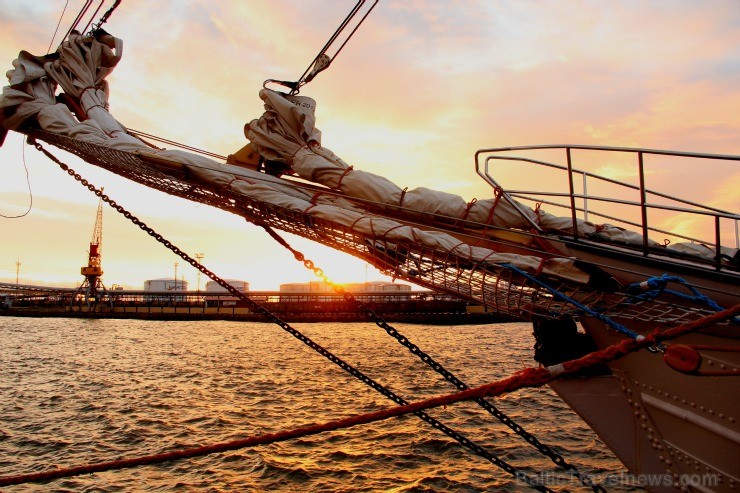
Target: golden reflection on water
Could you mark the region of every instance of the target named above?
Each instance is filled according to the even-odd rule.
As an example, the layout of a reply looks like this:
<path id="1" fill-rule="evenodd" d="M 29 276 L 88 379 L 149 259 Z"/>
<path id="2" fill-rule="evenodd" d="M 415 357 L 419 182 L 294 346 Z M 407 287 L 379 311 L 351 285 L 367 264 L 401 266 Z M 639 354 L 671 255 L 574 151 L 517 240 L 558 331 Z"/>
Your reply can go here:
<path id="1" fill-rule="evenodd" d="M 0 335 L 0 474 L 7 475 L 160 452 L 274 432 L 376 410 L 393 404 L 271 324 L 226 322 L 164 322 L 108 320 L 29 319 L 4 317 Z M 312 437 L 168 464 L 60 480 L 47 485 L 24 487 L 18 491 L 207 491 L 523 491 L 525 486 L 414 417 L 404 417 Z M 532 364 L 530 330 L 527 324 L 503 324 L 487 326 L 430 326 L 395 324 L 399 330 L 470 386 L 484 384 Z M 371 323 L 297 325 L 306 335 L 409 401 L 451 392 L 453 388 Z M 548 389 L 526 389 L 497 400 L 496 405 L 587 473 L 602 475 L 624 470 L 587 427 Z M 473 403 L 462 403 L 429 413 L 530 474 L 556 470 L 552 463 Z"/>

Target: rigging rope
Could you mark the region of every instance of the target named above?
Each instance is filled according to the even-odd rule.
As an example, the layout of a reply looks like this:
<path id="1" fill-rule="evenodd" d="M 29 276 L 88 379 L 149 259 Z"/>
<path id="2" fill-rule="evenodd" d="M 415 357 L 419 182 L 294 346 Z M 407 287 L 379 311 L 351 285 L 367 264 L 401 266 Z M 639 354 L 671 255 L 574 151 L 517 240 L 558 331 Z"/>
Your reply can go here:
<path id="1" fill-rule="evenodd" d="M 264 88 L 268 83 L 275 83 L 291 89 L 289 95 L 296 95 L 300 93 L 300 88 L 314 79 L 316 75 L 327 68 L 337 57 L 347 43 L 352 37 L 375 7 L 379 0 L 373 0 L 372 4 L 360 19 L 344 41 L 335 52 L 333 56 L 327 55 L 327 52 L 347 27 L 362 8 L 367 0 L 358 0 L 347 16 L 305 70 L 298 80 L 294 82 L 271 79 L 266 80 L 263 85 Z"/>
<path id="2" fill-rule="evenodd" d="M 135 130 L 127 127 L 127 133 L 144 141 L 144 138 L 150 139 L 162 143 L 171 145 L 200 154 L 208 156 L 224 161 L 228 160 L 226 156 L 221 155 L 208 151 L 187 145 L 161 137 L 141 131 Z M 147 143 L 148 145 L 152 146 L 151 144 Z"/>
<path id="3" fill-rule="evenodd" d="M 67 39 L 71 33 L 75 30 L 82 19 L 91 5 L 93 0 L 86 0 L 85 4 L 81 8 L 77 15 L 77 16 L 67 31 L 62 39 Z"/>
<path id="4" fill-rule="evenodd" d="M 401 416 L 477 398 L 494 397 L 524 388 L 540 387 L 554 380 L 583 371 L 594 366 L 608 363 L 653 344 L 680 336 L 740 314 L 740 303 L 731 308 L 661 332 L 657 330 L 641 340 L 629 339 L 583 357 L 548 368 L 526 368 L 505 379 L 456 393 L 431 398 L 413 403 L 315 425 L 231 441 L 151 455 L 21 475 L 0 477 L 0 486 L 5 486 L 50 480 L 98 472 L 156 464 L 284 441 Z"/>
<path id="5" fill-rule="evenodd" d="M 56 164 L 64 171 L 125 217 L 196 269 L 216 282 L 225 289 L 294 337 L 342 369 L 400 406 L 405 406 L 409 403 L 388 388 L 370 378 L 362 372 L 318 344 L 258 303 L 252 300 L 243 293 L 191 257 L 117 203 L 45 149 L 33 136 L 29 136 L 29 142 Z M 469 450 L 510 474 L 517 479 L 522 480 L 537 491 L 549 492 L 553 491 L 525 473 L 463 435 L 420 410 L 411 412 L 418 417 L 456 441 Z"/>
<path id="6" fill-rule="evenodd" d="M 114 4 L 110 7 L 97 23 L 93 23 L 94 18 L 102 8 L 106 0 L 101 0 L 98 6 L 90 17 L 84 28 L 78 31 L 84 33 L 92 24 L 92 26 L 88 34 L 90 34 L 98 29 L 107 22 L 110 17 L 117 8 L 121 4 L 122 0 L 115 0 Z M 80 9 L 75 19 L 62 39 L 64 40 L 68 38 L 71 33 L 76 30 L 78 26 L 88 11 L 94 0 L 86 0 L 84 5 Z M 57 31 L 55 30 L 54 35 L 47 51 L 47 53 L 50 51 Z M 64 10 L 61 15 L 64 16 Z M 65 3 L 65 11 L 67 6 Z M 61 16 L 59 21 L 61 24 Z"/>
<path id="7" fill-rule="evenodd" d="M 640 283 L 635 283 L 628 286 L 627 291 L 633 293 L 641 293 L 634 296 L 638 301 L 646 301 L 655 299 L 664 293 L 670 294 L 684 300 L 700 302 L 706 305 L 715 311 L 722 311 L 723 307 L 707 296 L 703 294 L 695 287 L 681 277 L 664 274 L 660 276 L 651 277 Z M 666 288 L 669 282 L 674 282 L 684 286 L 693 294 L 690 295 Z M 734 320 L 735 324 L 740 321 Z"/>
<path id="8" fill-rule="evenodd" d="M 49 45 L 47 49 L 47 54 L 51 53 L 51 48 L 53 44 L 65 13 L 69 3 L 69 0 L 66 0 L 65 3 L 64 7 L 60 16 Z"/>
<path id="9" fill-rule="evenodd" d="M 21 143 L 22 156 L 22 160 L 25 171 L 27 186 L 28 186 L 29 200 L 29 204 L 27 209 L 24 213 L 17 215 L 6 215 L 0 212 L 0 217 L 7 219 L 16 219 L 24 217 L 29 214 L 33 207 L 33 195 L 31 187 L 29 174 L 28 167 L 26 162 L 25 149 L 25 142 Z"/>
<path id="10" fill-rule="evenodd" d="M 315 267 L 313 262 L 305 258 L 303 253 L 295 249 L 271 227 L 262 224 L 263 229 L 274 239 L 293 254 L 296 260 L 303 262 L 304 266 L 330 286 L 338 293 L 342 294 L 345 300 L 353 304 L 377 325 L 412 353 L 460 391 L 468 390 L 470 387 L 436 360 L 413 343 L 363 302 L 329 279 L 321 268 Z M 550 447 L 540 441 L 493 404 L 483 398 L 476 398 L 475 402 L 521 437 L 558 466 L 573 473 L 581 483 L 597 492 L 607 492 L 602 486 L 596 485 L 588 478 L 580 473 L 577 467 L 572 464 Z"/>
<path id="11" fill-rule="evenodd" d="M 114 4 L 110 7 L 97 23 L 92 25 L 91 32 L 97 31 L 102 25 L 105 24 L 113 13 L 118 7 L 121 4 L 122 0 L 115 0 Z M 101 4 L 102 7 L 102 1 Z"/>
<path id="12" fill-rule="evenodd" d="M 91 23 L 102 7 L 105 2 L 105 0 L 101 0 L 98 6 L 91 16 L 84 28 L 80 31 L 82 32 L 86 32 Z"/>

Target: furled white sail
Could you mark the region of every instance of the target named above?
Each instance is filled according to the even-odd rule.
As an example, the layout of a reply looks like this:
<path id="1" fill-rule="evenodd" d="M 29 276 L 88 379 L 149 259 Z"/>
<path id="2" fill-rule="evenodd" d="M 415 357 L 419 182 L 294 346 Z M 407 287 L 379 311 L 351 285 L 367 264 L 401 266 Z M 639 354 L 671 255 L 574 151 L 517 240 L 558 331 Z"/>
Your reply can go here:
<path id="1" fill-rule="evenodd" d="M 481 225 L 528 230 L 536 223 L 543 231 L 564 234 L 573 234 L 573 220 L 569 217 L 558 217 L 540 209 L 536 211 L 519 202 L 499 196 L 492 198 L 467 202 L 457 195 L 421 187 L 410 190 L 403 189 L 385 178 L 368 172 L 354 169 L 325 147 L 311 144 L 311 140 L 320 143 L 320 133 L 315 127 L 315 102 L 305 103 L 310 98 L 290 96 L 264 88 L 260 93 L 265 109 L 264 116 L 245 125 L 245 135 L 259 150 L 262 155 L 289 165 L 291 170 L 304 179 L 319 183 L 349 196 L 383 204 L 474 222 Z M 643 247 L 643 235 L 611 224 L 597 224 L 578 218 L 576 224 L 579 236 Z M 711 248 L 692 243 L 678 243 L 667 247 L 677 252 L 686 253 L 712 260 L 717 253 Z M 738 249 L 722 247 L 723 254 L 731 258 L 738 253 Z M 664 246 L 651 239 L 647 239 L 648 246 L 655 248 Z"/>

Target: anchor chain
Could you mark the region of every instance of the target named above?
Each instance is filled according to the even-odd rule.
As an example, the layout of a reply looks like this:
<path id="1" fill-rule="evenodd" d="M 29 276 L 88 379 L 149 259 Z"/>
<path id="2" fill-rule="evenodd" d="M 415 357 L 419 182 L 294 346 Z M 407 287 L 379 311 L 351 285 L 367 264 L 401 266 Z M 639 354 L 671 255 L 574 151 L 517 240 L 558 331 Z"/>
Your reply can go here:
<path id="1" fill-rule="evenodd" d="M 367 316 L 372 321 L 417 357 L 461 391 L 471 388 L 436 360 L 413 343 L 366 304 L 347 291 L 340 285 L 331 281 L 321 268 L 315 266 L 314 262 L 306 258 L 303 253 L 295 249 L 283 238 L 269 226 L 262 225 L 269 235 L 292 253 L 297 260 L 302 262 L 307 269 L 312 271 L 336 292 L 343 295 L 344 300 L 351 303 Z M 596 492 L 606 492 L 605 487 L 593 483 L 591 479 L 580 472 L 576 466 L 570 463 L 561 455 L 549 446 L 541 442 L 534 436 L 493 404 L 484 398 L 476 398 L 475 402 L 512 430 L 555 464 L 565 470 L 570 472 L 584 485 Z"/>
<path id="2" fill-rule="evenodd" d="M 410 403 L 388 388 L 377 382 L 294 328 L 275 314 L 250 298 L 197 261 L 143 222 L 49 152 L 33 137 L 29 135 L 28 142 L 58 165 L 64 171 L 114 209 L 196 269 L 216 282 L 230 293 L 246 303 L 253 309 L 261 314 L 307 346 L 365 384 L 402 407 Z M 423 411 L 415 411 L 413 414 L 481 457 L 538 491 L 550 493 L 555 493 L 554 491 L 455 430 L 452 429 Z"/>

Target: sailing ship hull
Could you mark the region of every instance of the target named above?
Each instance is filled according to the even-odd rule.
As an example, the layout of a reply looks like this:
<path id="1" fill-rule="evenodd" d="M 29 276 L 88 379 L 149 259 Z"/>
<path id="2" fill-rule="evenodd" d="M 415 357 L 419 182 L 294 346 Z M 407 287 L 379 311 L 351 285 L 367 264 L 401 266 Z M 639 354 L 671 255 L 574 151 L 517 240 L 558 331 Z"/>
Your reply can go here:
<path id="1" fill-rule="evenodd" d="M 740 393 L 731 391 L 728 380 L 740 376 L 740 354 L 737 350 L 737 338 L 709 334 L 705 331 L 687 334 L 669 343 L 697 348 L 701 356 L 700 367 L 691 374 L 679 371 L 670 365 L 662 352 L 639 351 L 611 364 L 611 375 L 572 378 L 554 382 L 552 387 L 564 401 L 580 415 L 633 474 L 629 483 L 643 486 L 650 491 L 680 491 L 723 492 L 736 491 L 740 477 L 740 429 L 737 412 L 740 407 Z M 581 324 L 600 349 L 620 341 L 623 336 L 602 322 L 591 317 L 582 317 Z M 656 330 L 656 322 L 628 321 L 638 333 L 646 334 Z"/>

